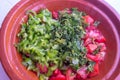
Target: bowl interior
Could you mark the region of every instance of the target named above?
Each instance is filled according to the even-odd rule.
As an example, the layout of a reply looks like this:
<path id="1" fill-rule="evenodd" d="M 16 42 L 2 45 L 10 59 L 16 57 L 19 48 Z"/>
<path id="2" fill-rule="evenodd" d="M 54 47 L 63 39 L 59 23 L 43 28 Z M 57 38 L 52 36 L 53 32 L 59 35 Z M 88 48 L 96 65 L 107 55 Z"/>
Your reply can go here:
<path id="1" fill-rule="evenodd" d="M 84 11 L 85 12 L 91 16 L 96 20 L 100 21 L 101 23 L 98 27 L 99 29 L 105 37 L 107 41 L 106 42 L 107 50 L 107 54 L 106 54 L 104 62 L 103 61 L 100 65 L 100 74 L 97 76 L 90 79 L 95 80 L 109 79 L 112 74 L 114 71 L 115 64 L 117 64 L 116 59 L 118 59 L 117 54 L 118 56 L 118 43 L 119 45 L 116 30 L 110 19 L 109 19 L 105 13 L 100 10 L 100 9 L 86 1 L 80 0 L 50 0 L 52 1 L 32 0 L 29 1 L 25 0 L 27 1 L 22 1 L 14 7 L 17 7 L 12 9 L 12 10 L 7 17 L 11 19 L 7 19 L 4 23 L 3 26 L 5 26 L 4 31 L 4 51 L 2 51 L 4 55 L 4 60 L 2 60 L 3 64 L 4 65 L 6 70 L 11 78 L 11 79 L 22 80 L 38 80 L 38 79 L 35 73 L 27 70 L 26 69 L 21 63 L 22 61 L 20 53 L 19 55 L 14 45 L 18 40 L 16 36 L 17 34 L 20 30 L 21 24 L 23 19 L 26 20 L 27 20 L 26 11 L 29 10 L 39 11 L 40 9 L 44 7 L 49 9 L 50 11 L 54 11 L 61 10 L 65 8 L 71 8 L 75 7 L 79 9 L 80 11 Z M 6 59 L 6 62 L 4 63 L 5 58 Z M 6 69 L 8 67 L 10 68 Z M 10 73 L 12 72 L 13 74 Z"/>

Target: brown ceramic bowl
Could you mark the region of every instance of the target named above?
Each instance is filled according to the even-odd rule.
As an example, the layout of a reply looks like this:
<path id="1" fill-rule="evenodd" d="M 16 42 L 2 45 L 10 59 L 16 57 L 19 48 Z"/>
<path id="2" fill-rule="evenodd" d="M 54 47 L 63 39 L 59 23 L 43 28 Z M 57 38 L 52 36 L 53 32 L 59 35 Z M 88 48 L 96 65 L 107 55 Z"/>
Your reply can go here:
<path id="1" fill-rule="evenodd" d="M 17 41 L 16 35 L 20 29 L 20 25 L 22 21 L 22 17 L 23 18 L 27 19 L 27 16 L 25 14 L 27 10 L 32 10 L 30 9 L 37 11 L 41 9 L 39 8 L 45 7 L 52 11 L 55 10 L 61 10 L 65 8 L 68 8 L 77 7 L 79 10 L 84 11 L 91 16 L 96 20 L 99 20 L 101 23 L 98 28 L 102 32 L 106 39 L 107 51 L 104 62 L 100 64 L 100 74 L 97 76 L 90 79 L 91 80 L 115 80 L 115 79 L 118 75 L 120 72 L 120 68 L 119 70 L 120 64 L 120 23 L 120 19 L 114 10 L 103 1 L 101 0 L 21 0 L 9 13 L 5 19 L 2 25 L 1 33 L 0 34 L 1 39 L 0 42 L 0 51 L 1 51 L 0 55 L 2 63 L 5 69 L 9 76 L 12 80 L 38 80 L 37 76 L 33 72 L 29 71 L 27 71 L 25 67 L 21 64 L 22 58 L 21 60 L 21 55 L 18 54 L 14 45 Z"/>

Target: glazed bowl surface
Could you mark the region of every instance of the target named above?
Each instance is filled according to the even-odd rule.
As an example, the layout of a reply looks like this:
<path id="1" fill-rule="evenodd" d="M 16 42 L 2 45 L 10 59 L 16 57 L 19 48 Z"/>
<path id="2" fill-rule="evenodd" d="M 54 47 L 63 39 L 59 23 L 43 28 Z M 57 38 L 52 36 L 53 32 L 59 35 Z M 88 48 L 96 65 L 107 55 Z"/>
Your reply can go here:
<path id="1" fill-rule="evenodd" d="M 9 76 L 12 80 L 38 80 L 36 74 L 30 71 L 26 70 L 26 68 L 21 64 L 22 60 L 21 56 L 17 51 L 14 45 L 18 40 L 16 36 L 20 30 L 21 24 L 23 19 L 27 20 L 26 11 L 29 10 L 39 11 L 42 8 L 46 8 L 50 10 L 51 11 L 63 10 L 65 8 L 71 8 L 75 7 L 82 11 L 86 12 L 88 14 L 96 20 L 100 21 L 101 23 L 98 27 L 98 28 L 106 38 L 107 54 L 106 54 L 104 62 L 103 61 L 100 65 L 100 73 L 98 76 L 88 79 L 89 80 L 113 80 L 117 77 L 120 72 L 120 68 L 119 70 L 120 64 L 120 20 L 119 16 L 106 2 L 99 0 L 21 0 L 20 2 L 16 4 L 6 17 L 2 25 L 1 31 L 0 34 L 1 39 L 0 42 L 0 49 L 1 53 L 0 54 L 1 61 L 5 69 Z"/>

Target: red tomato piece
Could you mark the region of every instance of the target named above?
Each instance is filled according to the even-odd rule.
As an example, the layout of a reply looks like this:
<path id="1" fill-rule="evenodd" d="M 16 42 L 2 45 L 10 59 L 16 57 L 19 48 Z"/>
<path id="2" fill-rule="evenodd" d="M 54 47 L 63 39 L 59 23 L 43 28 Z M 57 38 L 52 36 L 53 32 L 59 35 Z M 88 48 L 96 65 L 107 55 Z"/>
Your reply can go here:
<path id="1" fill-rule="evenodd" d="M 86 30 L 85 28 L 86 32 L 92 31 L 90 30 L 95 30 L 97 28 L 94 26 L 88 26 L 87 28 L 86 26 Z"/>
<path id="2" fill-rule="evenodd" d="M 97 63 L 95 63 L 93 71 L 89 73 L 88 77 L 93 77 L 99 74 L 99 64 Z"/>
<path id="3" fill-rule="evenodd" d="M 101 42 L 106 42 L 106 38 L 105 40 L 104 36 L 101 36 L 101 35 L 95 39 L 95 41 L 100 43 Z"/>
<path id="4" fill-rule="evenodd" d="M 88 47 L 87 45 L 88 52 L 92 53 L 97 47 L 97 45 L 95 44 L 88 44 Z"/>
<path id="5" fill-rule="evenodd" d="M 72 72 L 71 69 L 68 69 L 66 72 L 66 80 L 70 80 L 70 76 Z"/>
<path id="6" fill-rule="evenodd" d="M 61 74 L 60 74 L 56 76 L 52 76 L 49 80 L 66 80 L 65 76 Z"/>
<path id="7" fill-rule="evenodd" d="M 61 74 L 59 74 L 56 78 L 56 80 L 65 80 L 65 76 Z"/>
<path id="8" fill-rule="evenodd" d="M 77 74 L 76 75 L 75 80 L 86 80 L 82 78 L 81 77 L 81 76 Z"/>
<path id="9" fill-rule="evenodd" d="M 61 71 L 58 69 L 56 69 L 53 73 L 54 76 L 61 74 Z"/>
<path id="10" fill-rule="evenodd" d="M 101 56 L 97 54 L 98 55 L 87 54 L 87 58 L 91 60 L 96 62 L 100 62 L 102 58 L 101 57 L 103 56 Z"/>
<path id="11" fill-rule="evenodd" d="M 88 75 L 87 70 L 87 68 L 88 67 L 84 66 L 78 70 L 77 71 L 77 75 L 80 79 L 81 76 L 82 79 L 86 79 Z"/>
<path id="12" fill-rule="evenodd" d="M 88 44 L 92 44 L 92 39 L 90 38 L 86 38 L 88 39 L 84 40 L 84 46 L 87 46 Z"/>
<path id="13" fill-rule="evenodd" d="M 47 66 L 46 65 L 38 64 L 37 65 L 38 70 L 39 68 L 40 73 L 44 73 L 43 74 L 47 72 L 48 70 Z"/>
<path id="14" fill-rule="evenodd" d="M 97 39 L 95 38 L 99 37 L 100 33 L 96 32 L 91 30 L 89 33 L 89 36 L 94 39 Z"/>
<path id="15" fill-rule="evenodd" d="M 52 14 L 52 15 L 54 19 L 58 19 L 58 12 L 53 11 Z"/>
<path id="16" fill-rule="evenodd" d="M 100 51 L 105 51 L 106 50 L 106 46 L 105 43 L 98 43 L 98 46 L 100 46 Z"/>
<path id="17" fill-rule="evenodd" d="M 104 60 L 104 57 L 106 53 L 104 52 L 99 52 L 99 53 L 95 55 L 89 54 L 86 55 L 88 59 L 93 60 L 91 61 L 99 62 Z"/>
<path id="18" fill-rule="evenodd" d="M 92 29 L 91 31 L 89 31 L 88 35 L 89 33 L 89 37 L 93 38 L 95 33 L 94 32 Z"/>
<path id="19" fill-rule="evenodd" d="M 86 33 L 84 37 L 81 39 L 85 40 L 89 38 L 89 35 Z"/>
<path id="20" fill-rule="evenodd" d="M 85 22 L 89 24 L 93 24 L 94 20 L 91 16 L 87 15 L 83 17 Z"/>
<path id="21" fill-rule="evenodd" d="M 71 77 L 72 71 L 73 70 L 69 69 L 66 71 L 66 80 L 74 80 L 75 76 L 76 75 L 72 75 Z"/>
<path id="22" fill-rule="evenodd" d="M 104 61 L 104 59 L 106 52 L 100 52 L 96 55 L 99 61 Z"/>
<path id="23" fill-rule="evenodd" d="M 93 55 L 89 54 L 87 54 L 86 57 L 91 60 L 97 62 L 99 61 L 97 57 Z"/>
<path id="24" fill-rule="evenodd" d="M 84 39 L 91 38 L 95 38 L 99 36 L 99 33 L 97 29 L 93 26 L 88 26 L 86 29 L 86 33 Z"/>
<path id="25" fill-rule="evenodd" d="M 68 14 L 71 14 L 72 12 L 69 8 L 67 11 Z"/>
<path id="26" fill-rule="evenodd" d="M 55 77 L 51 77 L 51 78 L 48 79 L 50 80 L 56 80 L 56 78 Z"/>

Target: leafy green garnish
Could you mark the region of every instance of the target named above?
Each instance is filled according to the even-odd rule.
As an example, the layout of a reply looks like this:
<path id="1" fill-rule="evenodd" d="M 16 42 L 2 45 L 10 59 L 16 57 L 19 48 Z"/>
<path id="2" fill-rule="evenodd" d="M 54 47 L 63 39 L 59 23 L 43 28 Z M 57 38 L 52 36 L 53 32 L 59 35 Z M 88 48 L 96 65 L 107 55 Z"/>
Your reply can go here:
<path id="1" fill-rule="evenodd" d="M 94 68 L 93 68 L 95 64 L 95 62 L 91 61 L 89 61 L 88 64 L 87 70 L 91 72 L 92 72 Z"/>
<path id="2" fill-rule="evenodd" d="M 86 57 L 86 49 L 83 44 L 83 40 L 82 39 L 86 33 L 85 32 L 85 28 L 86 26 L 83 21 L 83 16 L 86 14 L 83 12 L 78 11 L 76 8 L 73 8 L 71 14 L 67 13 L 67 9 L 60 11 L 59 12 L 59 19 L 56 20 L 52 18 L 52 14 L 51 13 L 48 9 L 44 9 L 37 13 L 31 10 L 26 13 L 29 15 L 27 22 L 23 22 L 21 26 L 22 26 L 20 31 L 18 34 L 19 41 L 16 45 L 18 51 L 22 54 L 23 60 L 23 65 L 24 65 L 30 70 L 36 71 L 41 80 L 43 80 L 51 75 L 54 70 L 58 68 L 63 69 L 63 68 L 66 69 L 69 67 L 71 67 L 76 70 L 80 67 L 87 64 L 88 61 Z M 47 73 L 44 74 L 46 75 L 39 75 L 41 74 L 36 64 L 39 64 L 46 65 L 48 69 Z M 89 64 L 88 69 L 90 72 L 92 69 L 93 64 Z M 51 67 L 51 63 L 53 64 Z"/>

